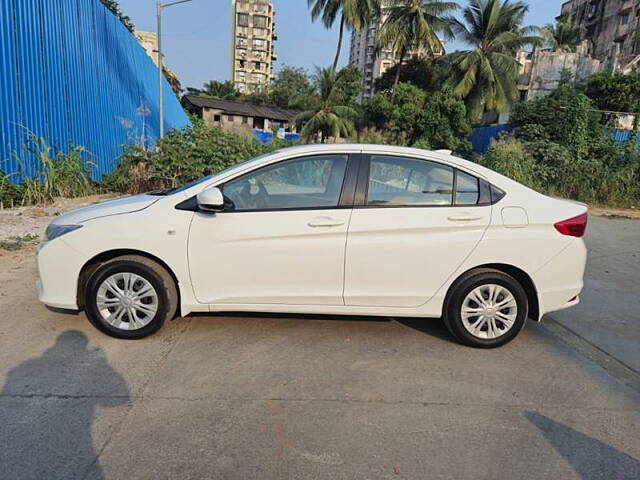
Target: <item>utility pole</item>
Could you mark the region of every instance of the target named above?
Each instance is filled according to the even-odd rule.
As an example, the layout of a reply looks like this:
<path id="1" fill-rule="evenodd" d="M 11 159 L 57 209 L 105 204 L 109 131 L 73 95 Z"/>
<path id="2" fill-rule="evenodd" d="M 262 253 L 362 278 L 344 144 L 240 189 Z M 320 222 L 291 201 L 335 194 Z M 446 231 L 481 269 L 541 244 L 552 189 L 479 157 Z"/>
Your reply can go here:
<path id="1" fill-rule="evenodd" d="M 164 74 L 163 69 L 162 38 L 162 13 L 163 9 L 176 5 L 193 1 L 194 0 L 181 0 L 162 4 L 160 0 L 157 0 L 156 7 L 157 5 L 157 34 L 158 62 L 158 76 L 159 120 L 159 137 L 161 140 L 164 136 L 164 109 L 163 78 Z"/>

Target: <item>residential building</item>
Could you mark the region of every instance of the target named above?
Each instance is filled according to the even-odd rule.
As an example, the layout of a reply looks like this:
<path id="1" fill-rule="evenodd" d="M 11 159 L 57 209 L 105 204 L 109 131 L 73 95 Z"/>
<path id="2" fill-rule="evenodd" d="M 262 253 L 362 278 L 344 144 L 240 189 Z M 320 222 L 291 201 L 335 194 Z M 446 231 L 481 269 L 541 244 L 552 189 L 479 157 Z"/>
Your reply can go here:
<path id="1" fill-rule="evenodd" d="M 350 54 L 349 61 L 350 65 L 356 66 L 362 73 L 362 92 L 360 98 L 361 99 L 370 97 L 374 92 L 374 80 L 382 75 L 399 61 L 399 53 L 394 51 L 389 47 L 381 49 L 376 56 L 377 35 L 384 20 L 384 17 L 367 24 L 359 31 L 353 30 L 351 35 Z M 421 49 L 414 49 L 405 54 L 405 59 L 423 55 L 426 53 Z M 438 51 L 434 52 L 434 56 L 440 56 L 444 54 L 444 41 L 441 40 L 442 47 Z"/>
<path id="2" fill-rule="evenodd" d="M 272 3 L 268 0 L 232 0 L 232 9 L 233 15 L 232 26 L 232 52 L 231 79 L 236 89 L 242 93 L 249 93 L 263 90 L 269 85 L 273 77 L 273 63 L 276 59 L 274 43 L 277 39 L 277 35 L 275 31 L 275 11 Z"/>
<path id="3" fill-rule="evenodd" d="M 140 46 L 142 46 L 155 65 L 158 66 L 158 37 L 156 32 L 151 32 L 138 30 L 134 30 L 134 35 Z M 182 86 L 175 72 L 163 64 L 163 69 L 166 78 L 176 95 L 180 95 L 182 91 Z"/>
<path id="4" fill-rule="evenodd" d="M 134 30 L 134 35 L 138 42 L 144 49 L 149 57 L 153 60 L 154 64 L 158 65 L 158 38 L 156 32 L 151 32 L 138 30 Z"/>
<path id="5" fill-rule="evenodd" d="M 183 107 L 188 111 L 202 118 L 207 125 L 221 128 L 226 131 L 251 133 L 255 130 L 270 131 L 282 129 L 286 132 L 295 132 L 294 119 L 299 112 L 282 109 L 278 107 L 256 105 L 240 102 L 216 99 L 191 95 L 185 95 L 182 100 Z"/>
<path id="6" fill-rule="evenodd" d="M 549 93 L 557 88 L 563 80 L 570 80 L 576 82 L 584 80 L 603 69 L 603 62 L 590 56 L 588 52 L 588 42 L 585 41 L 572 52 L 536 49 L 532 52 L 521 50 L 516 57 L 520 65 L 520 72 L 518 83 L 521 100 L 531 99 Z"/>
<path id="7" fill-rule="evenodd" d="M 624 73 L 631 71 L 640 61 L 640 0 L 570 0 L 562 5 L 561 15 L 569 16 L 576 27 L 580 29 L 581 38 L 590 41 L 592 46 L 590 54 L 595 58 L 605 63 L 605 67 Z"/>

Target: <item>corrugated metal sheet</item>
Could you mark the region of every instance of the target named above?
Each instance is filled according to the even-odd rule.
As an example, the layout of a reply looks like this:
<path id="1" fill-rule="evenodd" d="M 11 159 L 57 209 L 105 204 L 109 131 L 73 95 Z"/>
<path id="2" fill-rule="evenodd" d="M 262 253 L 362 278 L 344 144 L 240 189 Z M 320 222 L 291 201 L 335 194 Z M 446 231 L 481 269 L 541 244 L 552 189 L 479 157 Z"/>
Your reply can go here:
<path id="1" fill-rule="evenodd" d="M 97 0 L 0 0 L 0 169 L 7 173 L 20 172 L 30 176 L 37 175 L 37 164 L 23 148 L 27 130 L 45 139 L 49 145 L 65 150 L 72 145 L 81 145 L 89 151 L 88 158 L 94 165 L 93 176 L 97 179 L 115 168 L 124 142 L 143 142 L 153 144 L 158 134 L 157 68 L 130 32 Z M 164 81 L 165 128 L 186 126 L 189 121 L 168 83 Z"/>
<path id="2" fill-rule="evenodd" d="M 501 133 L 512 131 L 513 127 L 510 125 L 497 125 L 491 126 L 481 127 L 474 129 L 470 139 L 473 147 L 473 151 L 478 154 L 484 154 L 489 148 L 492 141 L 498 138 Z"/>
<path id="3" fill-rule="evenodd" d="M 496 139 L 504 132 L 511 132 L 514 128 L 510 125 L 499 125 L 495 126 L 479 127 L 474 130 L 470 139 L 475 153 L 482 154 L 486 153 L 492 141 Z M 627 130 L 613 130 L 611 133 L 613 138 L 616 142 L 623 143 L 629 141 L 632 132 Z M 638 151 L 640 154 L 640 137 L 639 135 L 637 140 L 638 146 Z"/>

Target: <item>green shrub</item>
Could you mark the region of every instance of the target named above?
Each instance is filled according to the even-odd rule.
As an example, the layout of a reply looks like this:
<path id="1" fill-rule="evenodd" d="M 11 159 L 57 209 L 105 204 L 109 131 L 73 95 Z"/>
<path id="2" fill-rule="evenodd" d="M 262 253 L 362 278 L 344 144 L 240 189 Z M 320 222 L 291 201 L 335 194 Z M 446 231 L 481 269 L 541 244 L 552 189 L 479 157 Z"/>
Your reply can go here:
<path id="1" fill-rule="evenodd" d="M 486 154 L 481 158 L 480 162 L 487 167 L 500 173 L 516 181 L 535 189 L 541 189 L 543 185 L 537 171 L 535 162 L 532 156 L 526 149 L 523 143 L 511 137 L 506 137 L 492 143 Z"/>
<path id="2" fill-rule="evenodd" d="M 565 147 L 553 142 L 540 140 L 526 143 L 508 135 L 493 143 L 485 155 L 481 158 L 480 163 L 502 174 L 541 192 L 560 197 L 573 199 L 593 204 L 615 206 L 636 206 L 640 204 L 640 163 L 636 160 L 624 164 L 608 162 L 594 156 L 576 157 Z"/>
<path id="3" fill-rule="evenodd" d="M 21 204 L 24 194 L 24 187 L 10 182 L 10 176 L 0 170 L 0 207 L 12 207 Z"/>
<path id="4" fill-rule="evenodd" d="M 96 187 L 90 176 L 93 163 L 86 158 L 89 154 L 85 148 L 78 146 L 70 147 L 68 151 L 58 150 L 50 146 L 43 137 L 39 137 L 25 128 L 25 138 L 20 152 L 11 152 L 13 157 L 19 165 L 19 170 L 10 175 L 25 174 L 25 162 L 35 162 L 35 174 L 24 179 L 20 185 L 11 185 L 8 179 L 9 175 L 2 174 L 0 180 L 0 200 L 5 204 L 14 204 L 19 203 L 25 205 L 50 203 L 55 197 L 65 197 L 69 198 L 89 195 L 96 192 Z"/>
<path id="5" fill-rule="evenodd" d="M 115 191 L 134 193 L 156 188 L 173 188 L 190 182 L 256 156 L 275 150 L 283 146 L 284 142 L 276 139 L 269 145 L 260 145 L 250 137 L 222 131 L 220 129 L 207 127 L 201 120 L 195 119 L 192 126 L 171 130 L 164 139 L 160 140 L 156 151 L 149 152 L 135 146 L 125 146 L 118 169 L 113 173 L 104 177 L 103 184 L 108 188 Z"/>

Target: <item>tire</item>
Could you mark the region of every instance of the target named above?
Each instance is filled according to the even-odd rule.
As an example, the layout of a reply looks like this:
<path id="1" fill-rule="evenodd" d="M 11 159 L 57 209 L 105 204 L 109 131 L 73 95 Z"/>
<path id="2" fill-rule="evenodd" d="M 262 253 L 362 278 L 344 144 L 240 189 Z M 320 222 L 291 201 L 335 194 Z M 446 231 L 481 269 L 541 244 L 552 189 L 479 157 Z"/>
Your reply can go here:
<path id="1" fill-rule="evenodd" d="M 476 348 L 496 348 L 513 340 L 524 326 L 528 315 L 528 299 L 525 291 L 518 281 L 509 275 L 497 270 L 489 269 L 477 269 L 465 274 L 455 282 L 445 304 L 444 322 L 451 333 L 461 344 Z M 491 296 L 495 297 L 492 301 Z"/>
<path id="2" fill-rule="evenodd" d="M 85 290 L 85 311 L 89 321 L 102 332 L 115 338 L 128 339 L 140 339 L 155 333 L 163 326 L 164 322 L 173 319 L 178 305 L 178 295 L 176 285 L 170 274 L 158 263 L 145 257 L 134 255 L 128 255 L 115 258 L 102 264 L 90 275 Z M 133 323 L 130 315 L 135 316 Z"/>

